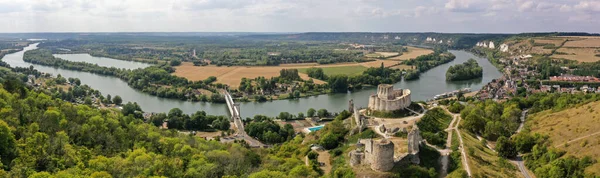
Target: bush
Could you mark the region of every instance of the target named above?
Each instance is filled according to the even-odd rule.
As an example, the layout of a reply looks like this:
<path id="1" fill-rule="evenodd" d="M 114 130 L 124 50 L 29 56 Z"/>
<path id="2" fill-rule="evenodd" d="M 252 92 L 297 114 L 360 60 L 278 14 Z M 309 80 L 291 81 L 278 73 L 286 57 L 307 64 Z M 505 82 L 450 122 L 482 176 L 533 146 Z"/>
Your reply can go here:
<path id="1" fill-rule="evenodd" d="M 181 65 L 181 60 L 173 59 L 175 60 L 171 60 L 170 62 L 170 66 L 177 66 Z"/>

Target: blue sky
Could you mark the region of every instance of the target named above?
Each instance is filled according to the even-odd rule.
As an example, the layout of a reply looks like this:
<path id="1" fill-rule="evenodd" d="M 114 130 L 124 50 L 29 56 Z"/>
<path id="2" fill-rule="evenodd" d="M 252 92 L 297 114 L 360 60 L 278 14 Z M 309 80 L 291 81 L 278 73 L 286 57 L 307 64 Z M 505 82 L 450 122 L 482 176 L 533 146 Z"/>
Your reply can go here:
<path id="1" fill-rule="evenodd" d="M 348 32 L 441 32 L 508 33 L 562 31 L 600 32 L 600 0 L 18 0 L 0 0 L 0 32 L 185 32 L 319 32 L 323 31 Z"/>

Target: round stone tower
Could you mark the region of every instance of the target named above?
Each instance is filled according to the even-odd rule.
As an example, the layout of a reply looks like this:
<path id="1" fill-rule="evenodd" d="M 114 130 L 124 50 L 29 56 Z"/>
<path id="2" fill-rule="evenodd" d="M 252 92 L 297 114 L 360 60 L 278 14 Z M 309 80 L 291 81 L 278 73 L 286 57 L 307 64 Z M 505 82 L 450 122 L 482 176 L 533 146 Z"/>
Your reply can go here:
<path id="1" fill-rule="evenodd" d="M 386 139 L 382 139 L 381 141 L 375 142 L 372 144 L 373 148 L 371 168 L 374 170 L 379 171 L 390 171 L 394 166 L 394 144 L 390 141 Z"/>

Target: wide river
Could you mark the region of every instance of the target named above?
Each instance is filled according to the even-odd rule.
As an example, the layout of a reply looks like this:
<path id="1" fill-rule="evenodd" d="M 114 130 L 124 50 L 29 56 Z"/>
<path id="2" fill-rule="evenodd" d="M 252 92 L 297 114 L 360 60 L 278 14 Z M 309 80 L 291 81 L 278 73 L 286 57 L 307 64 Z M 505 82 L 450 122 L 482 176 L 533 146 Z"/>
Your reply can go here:
<path id="1" fill-rule="evenodd" d="M 37 44 L 32 44 L 22 51 L 6 55 L 2 60 L 13 66 L 26 67 L 33 66 L 37 70 L 55 75 L 60 74 L 65 77 L 75 77 L 81 79 L 82 83 L 100 91 L 104 95 L 109 94 L 113 96 L 118 95 L 125 101 L 137 102 L 145 112 L 167 112 L 173 108 L 179 108 L 188 114 L 201 110 L 213 115 L 227 115 L 227 109 L 225 104 L 183 101 L 179 100 L 161 98 L 143 93 L 128 86 L 126 82 L 115 77 L 103 76 L 90 73 L 62 69 L 27 63 L 22 60 L 24 51 L 37 49 Z M 413 101 L 432 99 L 435 95 L 464 88 L 470 88 L 474 90 L 478 90 L 493 79 L 499 78 L 501 74 L 487 59 L 478 57 L 470 53 L 463 51 L 449 50 L 457 57 L 454 61 L 434 68 L 422 74 L 420 79 L 412 81 L 402 81 L 394 84 L 394 88 L 407 88 L 411 90 Z M 373 87 L 343 94 L 329 94 L 291 100 L 280 100 L 260 103 L 252 102 L 241 103 L 241 115 L 246 118 L 258 114 L 275 116 L 284 111 L 294 114 L 305 112 L 310 108 L 321 109 L 323 108 L 333 112 L 338 112 L 348 108 L 348 100 L 353 99 L 356 106 L 366 108 L 369 95 L 376 93 L 376 88 Z M 458 82 L 449 82 L 445 80 L 445 73 L 450 66 L 465 62 L 471 58 L 476 59 L 483 68 L 483 78 Z M 67 60 L 93 62 L 103 66 L 112 66 L 120 68 L 135 68 L 148 66 L 143 63 L 125 61 L 108 58 L 101 58 L 83 54 L 62 54 L 54 56 Z"/>

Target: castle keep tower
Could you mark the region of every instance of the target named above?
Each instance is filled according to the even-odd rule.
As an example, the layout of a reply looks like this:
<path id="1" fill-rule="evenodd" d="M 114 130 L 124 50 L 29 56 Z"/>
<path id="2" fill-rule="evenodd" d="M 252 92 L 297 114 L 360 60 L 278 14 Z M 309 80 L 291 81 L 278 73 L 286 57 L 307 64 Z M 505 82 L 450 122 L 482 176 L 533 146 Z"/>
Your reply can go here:
<path id="1" fill-rule="evenodd" d="M 372 152 L 371 169 L 378 171 L 390 171 L 394 166 L 394 144 L 390 141 L 386 139 L 382 139 L 381 141 L 377 141 L 373 144 L 372 145 L 373 147 Z"/>
<path id="2" fill-rule="evenodd" d="M 370 110 L 385 111 L 393 111 L 406 108 L 411 105 L 411 91 L 408 89 L 402 89 L 394 90 L 393 86 L 388 84 L 382 84 L 378 86 L 377 94 L 371 95 L 369 98 L 369 102 L 368 107 Z"/>

